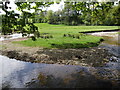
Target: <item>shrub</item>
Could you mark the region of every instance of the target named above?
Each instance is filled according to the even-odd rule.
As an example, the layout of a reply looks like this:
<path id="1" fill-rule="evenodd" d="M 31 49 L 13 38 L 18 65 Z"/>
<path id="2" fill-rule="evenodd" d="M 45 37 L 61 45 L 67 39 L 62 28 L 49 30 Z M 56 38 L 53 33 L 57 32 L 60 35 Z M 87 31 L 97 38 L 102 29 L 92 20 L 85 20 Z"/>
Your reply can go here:
<path id="1" fill-rule="evenodd" d="M 36 41 L 36 37 L 35 36 L 31 36 L 32 40 L 35 41 Z"/>

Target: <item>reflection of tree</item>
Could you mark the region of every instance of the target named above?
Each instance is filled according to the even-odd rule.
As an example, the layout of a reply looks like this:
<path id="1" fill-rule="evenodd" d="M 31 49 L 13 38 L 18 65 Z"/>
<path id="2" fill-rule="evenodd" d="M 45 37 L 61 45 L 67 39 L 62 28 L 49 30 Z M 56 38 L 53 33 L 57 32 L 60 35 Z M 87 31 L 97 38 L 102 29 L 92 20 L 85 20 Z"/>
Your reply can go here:
<path id="1" fill-rule="evenodd" d="M 38 77 L 36 79 L 32 80 L 31 81 L 30 83 L 29 81 L 26 85 L 27 87 L 32 88 L 51 88 L 60 87 L 64 87 L 63 80 L 60 78 L 56 78 L 52 75 L 44 75 L 43 73 L 39 73 Z"/>
<path id="2" fill-rule="evenodd" d="M 35 79 L 31 80 L 31 82 L 27 83 L 27 87 L 34 88 L 110 88 L 119 87 L 119 85 L 115 82 L 115 79 L 114 76 L 112 74 L 114 73 L 110 70 L 106 70 L 101 68 L 99 71 L 99 69 L 91 70 L 93 71 L 82 70 L 76 73 L 70 75 L 70 77 L 66 77 L 62 78 L 59 77 L 57 78 L 52 75 L 46 75 L 42 73 L 39 73 L 38 77 Z M 110 79 L 112 78 L 113 79 L 114 79 L 114 80 L 112 80 Z M 110 78 L 109 75 L 110 76 L 112 77 Z"/>
<path id="3" fill-rule="evenodd" d="M 10 82 L 6 82 L 2 84 L 2 90 L 8 90 L 8 88 L 11 88 Z"/>

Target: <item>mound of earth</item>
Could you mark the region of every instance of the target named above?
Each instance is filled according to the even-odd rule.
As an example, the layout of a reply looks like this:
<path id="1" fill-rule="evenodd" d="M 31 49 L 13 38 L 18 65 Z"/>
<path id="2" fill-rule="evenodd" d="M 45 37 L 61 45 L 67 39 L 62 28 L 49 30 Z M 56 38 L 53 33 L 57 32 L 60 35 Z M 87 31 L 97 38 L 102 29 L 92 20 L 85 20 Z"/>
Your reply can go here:
<path id="1" fill-rule="evenodd" d="M 97 67 L 105 65 L 110 60 L 115 61 L 114 59 L 116 58 L 112 58 L 113 55 L 109 53 L 106 49 L 97 47 L 88 48 L 74 49 L 45 49 L 37 47 L 28 47 L 20 46 L 17 44 L 12 44 L 10 40 L 8 41 L 3 41 L 2 43 L 4 47 L 5 45 L 5 48 L 0 50 L 2 53 L 1 54 L 10 57 L 8 58 L 12 58 L 23 61 L 35 63 L 39 63 L 56 64 L 73 65 L 90 66 L 95 66 L 93 67 L 97 66 Z"/>

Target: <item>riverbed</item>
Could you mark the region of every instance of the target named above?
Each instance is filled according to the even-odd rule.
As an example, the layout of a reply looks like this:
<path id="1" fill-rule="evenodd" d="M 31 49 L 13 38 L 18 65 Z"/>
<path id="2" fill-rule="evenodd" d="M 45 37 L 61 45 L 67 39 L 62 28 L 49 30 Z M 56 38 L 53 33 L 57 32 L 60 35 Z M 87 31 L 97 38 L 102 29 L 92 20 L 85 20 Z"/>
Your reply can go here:
<path id="1" fill-rule="evenodd" d="M 114 54 L 113 59 L 109 59 L 109 62 L 101 66 L 95 66 L 86 65 L 88 66 L 80 65 L 76 65 L 52 64 L 36 63 L 26 62 L 8 58 L 8 57 L 0 55 L 0 89 L 3 88 L 120 88 L 120 62 L 119 51 L 120 46 L 117 37 L 118 39 L 118 37 L 112 34 L 112 36 L 107 35 L 109 34 L 103 34 L 105 35 L 101 35 L 104 37 L 105 41 L 99 45 L 100 48 L 104 48 L 110 51 L 109 52 L 109 53 Z M 114 41 L 116 43 L 110 43 Z"/>

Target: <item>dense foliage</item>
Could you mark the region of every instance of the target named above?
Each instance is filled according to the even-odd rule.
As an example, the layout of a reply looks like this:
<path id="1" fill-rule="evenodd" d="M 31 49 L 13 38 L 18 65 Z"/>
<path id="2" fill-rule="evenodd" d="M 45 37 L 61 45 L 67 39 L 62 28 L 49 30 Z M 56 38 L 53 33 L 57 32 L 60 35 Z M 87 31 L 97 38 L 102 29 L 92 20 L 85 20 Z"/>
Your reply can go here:
<path id="1" fill-rule="evenodd" d="M 40 36 L 39 30 L 38 32 L 38 27 L 34 25 L 34 21 L 35 23 L 34 19 L 37 11 L 41 11 L 43 10 L 38 8 L 40 7 L 44 7 L 44 6 L 48 7 L 51 3 L 52 5 L 52 2 L 49 3 L 48 1 L 47 3 L 41 2 L 18 2 L 14 3 L 17 5 L 18 9 L 22 14 L 20 15 L 15 13 L 12 9 L 12 11 L 8 10 L 12 8 L 7 6 L 9 5 L 7 4 L 10 4 L 9 0 L 8 2 L 2 2 L 2 9 L 5 13 L 6 14 L 2 15 L 2 34 L 6 35 L 7 34 L 11 34 L 17 31 L 17 32 L 22 33 L 23 36 L 30 35 L 30 34 L 34 34 L 34 36 L 32 36 L 32 39 L 35 40 L 37 39 L 35 38 Z M 31 13 L 30 11 L 33 9 L 36 12 Z M 30 5 L 34 3 L 35 5 L 36 6 L 31 6 L 33 5 Z"/>
<path id="2" fill-rule="evenodd" d="M 89 3 L 85 2 L 65 2 L 65 6 L 63 10 L 60 11 L 60 10 L 56 12 L 48 11 L 47 14 L 48 19 L 48 23 L 53 24 L 58 24 L 73 25 L 77 25 L 81 24 L 88 25 L 119 25 L 120 17 L 120 4 L 116 5 L 115 6 L 114 2 L 87 2 Z"/>
<path id="3" fill-rule="evenodd" d="M 19 32 L 23 34 L 23 36 L 27 35 L 34 34 L 33 40 L 37 40 L 35 38 L 40 36 L 40 34 L 38 28 L 34 23 L 43 23 L 56 24 L 75 25 L 112 25 L 112 26 L 114 25 L 119 26 L 120 22 L 120 4 L 116 5 L 115 6 L 114 2 L 65 2 L 64 8 L 61 10 L 55 11 L 55 12 L 51 10 L 48 11 L 44 10 L 43 12 L 43 8 L 46 8 L 50 6 L 54 2 L 16 2 L 15 4 L 17 5 L 18 9 L 22 14 L 21 15 L 14 12 L 14 10 L 12 11 L 7 10 L 11 8 L 12 7 L 8 7 L 8 4 L 11 2 L 7 1 L 9 2 L 1 2 L 0 3 L 2 3 L 2 7 L 0 7 L 5 13 L 6 14 L 2 15 L 2 33 L 4 34 L 8 34 L 16 32 Z M 33 12 L 29 12 L 32 10 L 34 10 Z M 32 5 L 33 3 L 34 5 L 34 6 Z"/>

